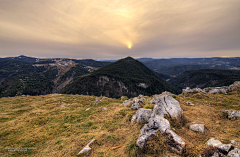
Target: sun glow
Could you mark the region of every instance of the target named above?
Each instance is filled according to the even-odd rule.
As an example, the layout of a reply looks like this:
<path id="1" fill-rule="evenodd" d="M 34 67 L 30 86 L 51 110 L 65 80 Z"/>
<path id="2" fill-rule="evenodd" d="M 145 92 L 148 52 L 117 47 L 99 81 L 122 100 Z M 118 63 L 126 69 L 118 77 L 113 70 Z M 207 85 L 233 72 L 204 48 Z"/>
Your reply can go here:
<path id="1" fill-rule="evenodd" d="M 132 47 L 132 43 L 131 42 L 127 42 L 127 45 L 130 50 Z"/>

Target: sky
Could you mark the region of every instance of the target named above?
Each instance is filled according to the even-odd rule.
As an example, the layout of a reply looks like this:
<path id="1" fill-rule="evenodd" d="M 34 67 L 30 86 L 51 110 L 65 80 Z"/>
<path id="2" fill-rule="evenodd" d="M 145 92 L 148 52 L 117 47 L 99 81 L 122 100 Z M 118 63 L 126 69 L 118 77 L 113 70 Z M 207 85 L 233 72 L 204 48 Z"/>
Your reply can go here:
<path id="1" fill-rule="evenodd" d="M 0 57 L 24 55 L 38 57 L 56 57 L 79 58 L 108 59 L 113 59 L 122 58 L 127 56 L 138 57 L 163 58 L 204 57 L 240 57 L 240 0 L 133 0 L 29 0 L 0 0 Z"/>

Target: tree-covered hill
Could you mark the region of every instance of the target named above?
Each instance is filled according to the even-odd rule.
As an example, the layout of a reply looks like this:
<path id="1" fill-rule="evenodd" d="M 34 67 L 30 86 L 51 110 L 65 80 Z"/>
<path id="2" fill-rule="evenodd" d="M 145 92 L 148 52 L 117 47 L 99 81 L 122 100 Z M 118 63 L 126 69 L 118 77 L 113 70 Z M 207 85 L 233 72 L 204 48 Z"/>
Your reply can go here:
<path id="1" fill-rule="evenodd" d="M 181 74 L 174 78 L 171 78 L 169 82 L 170 82 L 174 85 L 181 88 L 191 87 L 192 88 L 198 87 L 202 88 L 209 87 L 214 87 L 227 86 L 231 84 L 236 81 L 239 81 L 240 79 L 240 71 L 238 70 L 230 70 L 212 69 L 203 69 L 199 70 L 187 71 Z"/>
<path id="2" fill-rule="evenodd" d="M 169 91 L 174 93 L 178 93 L 180 89 L 178 89 L 158 76 L 152 71 L 145 66 L 145 65 L 138 61 L 130 57 L 128 57 L 118 61 L 105 66 L 93 72 L 91 75 L 80 78 L 74 81 L 65 89 L 64 93 L 97 95 L 96 96 L 104 95 L 111 97 L 119 97 L 125 95 L 129 97 L 132 97 L 140 94 L 149 95 L 160 93 L 164 91 Z"/>

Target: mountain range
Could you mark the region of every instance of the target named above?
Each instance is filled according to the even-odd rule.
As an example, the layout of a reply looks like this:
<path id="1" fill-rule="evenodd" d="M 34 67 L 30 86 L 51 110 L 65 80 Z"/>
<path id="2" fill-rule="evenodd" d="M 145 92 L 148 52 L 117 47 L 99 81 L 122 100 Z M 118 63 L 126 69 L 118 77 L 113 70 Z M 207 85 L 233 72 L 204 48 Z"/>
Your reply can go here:
<path id="1" fill-rule="evenodd" d="M 131 97 L 141 94 L 148 95 L 157 94 L 166 90 L 175 93 L 179 93 L 181 89 L 188 86 L 192 88 L 197 87 L 218 86 L 229 85 L 236 81 L 240 80 L 240 57 L 230 58 L 182 58 L 162 59 L 144 58 L 134 59 L 130 57 L 118 60 L 102 61 L 97 61 L 90 59 L 49 58 L 43 59 L 39 58 L 22 56 L 14 57 L 0 58 L 0 97 L 23 95 L 38 95 L 56 93 L 79 94 L 114 97 L 119 97 L 123 95 Z"/>

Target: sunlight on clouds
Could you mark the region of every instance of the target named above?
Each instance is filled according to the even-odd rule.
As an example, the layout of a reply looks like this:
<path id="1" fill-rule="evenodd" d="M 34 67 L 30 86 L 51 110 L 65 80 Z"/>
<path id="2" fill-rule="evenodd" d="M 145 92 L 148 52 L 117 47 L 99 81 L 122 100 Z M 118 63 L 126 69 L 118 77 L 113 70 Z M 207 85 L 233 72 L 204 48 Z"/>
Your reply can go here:
<path id="1" fill-rule="evenodd" d="M 130 51 L 135 55 L 138 53 L 152 52 L 160 56 L 165 54 L 175 48 L 178 53 L 184 53 L 189 54 L 195 51 L 201 51 L 218 50 L 220 46 L 223 49 L 240 49 L 240 39 L 239 35 L 240 21 L 237 17 L 240 13 L 240 1 L 210 0 L 204 0 L 200 1 L 188 0 L 183 1 L 175 0 L 168 1 L 164 0 L 116 0 L 112 1 L 106 0 L 91 1 L 81 0 L 70 0 L 72 1 L 58 0 L 0 0 L 0 40 L 15 42 L 20 41 L 25 41 L 22 43 L 38 43 L 45 47 L 44 43 L 55 43 L 52 45 L 65 45 L 67 50 L 74 52 L 86 51 L 90 47 L 93 49 L 101 49 L 106 55 L 112 53 L 128 54 L 126 47 L 131 49 L 134 42 L 134 48 Z M 58 52 L 57 46 L 53 46 L 49 51 Z M 184 51 L 178 51 L 188 49 L 190 52 Z M 24 44 L 21 48 L 24 50 Z"/>

